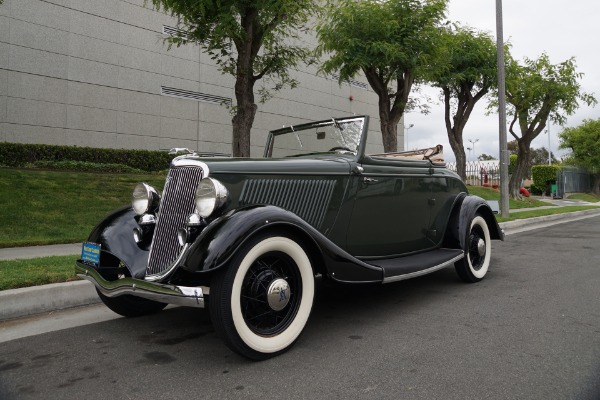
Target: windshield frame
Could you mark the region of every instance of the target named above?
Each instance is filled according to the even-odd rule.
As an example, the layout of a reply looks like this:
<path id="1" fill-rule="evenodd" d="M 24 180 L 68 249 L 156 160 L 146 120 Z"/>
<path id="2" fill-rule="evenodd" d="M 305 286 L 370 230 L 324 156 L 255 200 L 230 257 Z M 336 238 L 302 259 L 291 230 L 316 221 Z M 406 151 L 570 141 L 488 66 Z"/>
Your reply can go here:
<path id="1" fill-rule="evenodd" d="M 356 154 L 350 153 L 343 153 L 347 157 L 351 157 L 356 160 L 362 159 L 365 150 L 369 123 L 369 116 L 365 115 L 357 116 L 338 118 L 333 118 L 326 120 L 312 122 L 290 126 L 271 131 L 269 133 L 263 156 L 265 158 L 273 158 L 272 155 L 273 148 L 276 136 L 286 134 L 292 133 L 296 131 L 306 130 L 325 126 L 329 126 L 357 121 L 362 121 L 362 128 Z M 317 155 L 321 155 L 332 154 L 328 152 L 319 152 L 304 155 L 306 157 Z M 303 155 L 299 155 L 291 157 L 302 157 Z"/>

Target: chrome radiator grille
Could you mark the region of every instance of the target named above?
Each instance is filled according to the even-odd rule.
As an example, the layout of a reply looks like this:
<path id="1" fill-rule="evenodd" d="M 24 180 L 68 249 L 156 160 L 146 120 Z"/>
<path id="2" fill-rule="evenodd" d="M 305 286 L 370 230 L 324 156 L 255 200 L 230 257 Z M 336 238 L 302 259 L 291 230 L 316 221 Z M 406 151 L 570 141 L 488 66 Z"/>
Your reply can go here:
<path id="1" fill-rule="evenodd" d="M 282 179 L 257 179 L 245 181 L 240 198 L 240 205 L 263 204 L 274 205 L 292 212 L 302 218 L 312 226 L 318 229 L 321 225 L 327 209 L 329 205 L 335 185 L 335 180 Z"/>
<path id="2" fill-rule="evenodd" d="M 146 273 L 148 275 L 155 275 L 166 271 L 177 258 L 182 249 L 177 238 L 177 230 L 184 227 L 187 216 L 193 212 L 195 207 L 194 202 L 195 192 L 202 175 L 202 168 L 195 167 L 179 167 L 171 168 L 168 174 L 161 201 Z"/>

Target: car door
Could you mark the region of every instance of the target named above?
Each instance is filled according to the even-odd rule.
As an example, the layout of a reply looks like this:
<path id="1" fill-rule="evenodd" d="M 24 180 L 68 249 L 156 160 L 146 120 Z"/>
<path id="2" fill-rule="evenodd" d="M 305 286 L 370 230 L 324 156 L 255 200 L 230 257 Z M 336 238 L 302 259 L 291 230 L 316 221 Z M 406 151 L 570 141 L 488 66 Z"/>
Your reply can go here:
<path id="1" fill-rule="evenodd" d="M 430 222 L 430 208 L 429 203 L 431 196 L 430 170 L 427 166 L 428 162 L 418 161 L 394 161 L 369 164 L 364 163 L 359 166 L 357 174 L 353 178 L 353 199 L 354 205 L 347 231 L 347 246 L 350 253 L 356 256 L 370 257 L 398 255 L 422 250 L 432 247 L 433 243 L 427 237 L 427 232 Z"/>

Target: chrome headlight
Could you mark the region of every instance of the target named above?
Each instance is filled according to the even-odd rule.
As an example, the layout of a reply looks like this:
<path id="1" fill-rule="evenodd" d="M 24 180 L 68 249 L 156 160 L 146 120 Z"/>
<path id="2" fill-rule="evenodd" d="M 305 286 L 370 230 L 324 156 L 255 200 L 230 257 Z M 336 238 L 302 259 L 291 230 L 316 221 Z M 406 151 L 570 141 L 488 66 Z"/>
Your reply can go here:
<path id="1" fill-rule="evenodd" d="M 226 188 L 221 183 L 215 179 L 208 177 L 201 180 L 196 190 L 195 203 L 197 214 L 204 218 L 209 217 L 213 212 L 219 208 L 226 202 L 228 195 Z"/>
<path id="2" fill-rule="evenodd" d="M 138 183 L 133 191 L 132 200 L 132 207 L 134 211 L 137 215 L 142 215 L 150 211 L 156 211 L 160 202 L 160 195 L 156 189 L 149 185 L 145 183 Z"/>

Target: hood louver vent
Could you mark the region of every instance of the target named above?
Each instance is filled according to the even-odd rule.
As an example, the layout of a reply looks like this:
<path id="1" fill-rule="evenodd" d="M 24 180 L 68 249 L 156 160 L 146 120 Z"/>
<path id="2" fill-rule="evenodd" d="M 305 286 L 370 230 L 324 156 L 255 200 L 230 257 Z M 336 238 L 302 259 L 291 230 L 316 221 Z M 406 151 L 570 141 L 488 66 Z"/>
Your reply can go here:
<path id="1" fill-rule="evenodd" d="M 264 204 L 277 206 L 294 213 L 317 229 L 319 229 L 329 205 L 335 185 L 335 180 L 309 180 L 287 179 L 258 179 L 254 180 L 248 180 L 244 185 L 240 198 L 240 205 L 245 205 Z"/>

